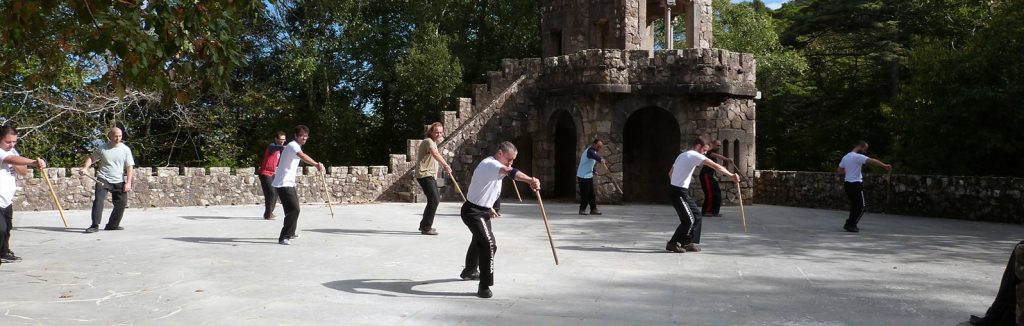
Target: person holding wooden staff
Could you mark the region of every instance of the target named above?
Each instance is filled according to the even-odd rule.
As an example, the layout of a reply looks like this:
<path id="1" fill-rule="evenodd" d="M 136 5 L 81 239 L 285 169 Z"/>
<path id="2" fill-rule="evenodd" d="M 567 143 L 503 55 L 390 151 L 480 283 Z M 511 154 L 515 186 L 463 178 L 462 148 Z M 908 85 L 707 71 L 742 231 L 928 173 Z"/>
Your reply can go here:
<path id="1" fill-rule="evenodd" d="M 16 175 L 26 176 L 28 172 L 27 166 L 34 166 L 40 169 L 46 169 L 46 162 L 40 158 L 33 160 L 20 156 L 19 152 L 14 148 L 18 140 L 18 131 L 13 127 L 7 125 L 0 127 L 0 215 L 3 215 L 0 219 L 0 263 L 10 263 L 22 260 L 10 250 L 11 231 L 13 227 L 13 205 L 16 189 Z"/>
<path id="2" fill-rule="evenodd" d="M 437 143 L 443 134 L 444 128 L 442 122 L 435 122 L 428 126 L 425 137 L 421 142 L 418 148 L 417 155 L 417 165 L 415 171 L 415 177 L 418 183 L 421 187 L 427 199 L 427 204 L 423 212 L 423 216 L 419 225 L 419 231 L 424 235 L 438 235 L 437 231 L 432 226 L 435 215 L 440 199 L 440 195 L 437 185 L 436 176 L 440 165 L 450 175 L 452 171 L 450 166 L 440 154 L 437 147 Z"/>
<path id="3" fill-rule="evenodd" d="M 502 179 L 506 176 L 510 176 L 517 180 L 529 183 L 531 188 L 537 192 L 540 188 L 540 180 L 527 175 L 511 166 L 517 155 L 517 148 L 510 142 L 505 141 L 499 145 L 494 155 L 484 159 L 478 164 L 473 173 L 467 194 L 467 201 L 463 204 L 460 214 L 463 221 L 472 234 L 472 240 L 466 254 L 465 267 L 459 276 L 464 280 L 480 279 L 477 296 L 483 298 L 491 298 L 493 294 L 489 287 L 493 285 L 494 275 L 494 256 L 496 252 L 496 243 L 491 226 L 491 220 L 500 216 L 492 206 L 500 194 Z"/>
<path id="4" fill-rule="evenodd" d="M 722 194 L 718 179 L 715 176 L 715 170 L 707 165 L 703 165 L 699 174 L 701 187 L 704 195 L 704 202 L 702 206 L 702 216 L 707 217 L 721 217 L 720 211 L 722 200 Z M 704 155 L 713 161 L 722 160 L 723 164 L 733 160 L 718 153 L 722 147 L 722 142 L 719 140 L 714 140 L 712 146 Z"/>
<path id="5" fill-rule="evenodd" d="M 597 208 L 596 203 L 596 194 L 593 180 L 594 176 L 595 167 L 597 163 L 605 164 L 607 161 L 598 154 L 603 147 L 603 142 L 599 139 L 594 139 L 591 145 L 584 149 L 580 156 L 580 160 L 577 171 L 577 178 L 580 194 L 580 198 L 579 215 L 588 215 L 585 209 L 589 206 L 589 215 L 603 215 Z"/>
<path id="6" fill-rule="evenodd" d="M 101 221 L 104 203 L 107 193 L 111 193 L 111 200 L 114 206 L 104 230 L 123 230 L 120 224 L 128 199 L 128 194 L 132 189 L 133 166 L 135 165 L 131 149 L 122 142 L 123 136 L 122 129 L 112 126 L 107 133 L 108 141 L 97 148 L 86 158 L 82 168 L 79 173 L 86 176 L 90 167 L 95 163 L 97 167 L 96 178 L 100 181 L 95 184 L 95 195 L 92 205 L 92 223 L 84 232 L 91 233 L 98 232 L 98 227 Z"/>
<path id="7" fill-rule="evenodd" d="M 670 179 L 669 192 L 670 199 L 681 223 L 676 230 L 666 246 L 666 250 L 678 253 L 684 253 L 688 251 L 697 252 L 702 251 L 699 246 L 702 220 L 698 207 L 688 191 L 696 166 L 703 164 L 716 170 L 738 182 L 740 175 L 731 173 L 724 167 L 707 158 L 704 154 L 709 148 L 706 141 L 702 138 L 696 138 L 692 144 L 691 149 L 678 155 L 669 172 Z"/>
<path id="8" fill-rule="evenodd" d="M 295 184 L 296 176 L 300 160 L 316 167 L 321 174 L 325 171 L 323 164 L 317 162 L 303 152 L 301 146 L 305 144 L 309 137 L 309 130 L 305 125 L 300 125 L 295 128 L 294 139 L 286 145 L 281 154 L 279 163 L 275 171 L 272 185 L 276 190 L 285 212 L 285 216 L 279 238 L 279 245 L 290 245 L 290 240 L 299 237 L 295 234 L 300 210 L 300 206 Z"/>

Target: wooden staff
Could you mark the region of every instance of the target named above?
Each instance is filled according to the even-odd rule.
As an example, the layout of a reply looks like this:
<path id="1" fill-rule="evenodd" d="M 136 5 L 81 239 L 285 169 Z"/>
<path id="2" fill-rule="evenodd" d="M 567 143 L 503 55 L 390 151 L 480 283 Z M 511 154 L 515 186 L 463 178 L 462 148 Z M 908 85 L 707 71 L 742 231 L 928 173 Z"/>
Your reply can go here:
<path id="1" fill-rule="evenodd" d="M 448 173 L 448 174 L 451 179 L 453 184 L 464 202 L 467 201 L 467 200 L 460 187 L 456 179 L 455 178 L 453 173 Z"/>
<path id="2" fill-rule="evenodd" d="M 624 195 L 624 193 L 622 190 L 611 176 L 611 171 L 609 167 L 608 167 L 606 163 L 602 163 L 602 164 L 608 172 L 607 176 L 610 180 L 613 185 L 620 194 Z"/>
<path id="3" fill-rule="evenodd" d="M 522 198 L 518 189 L 516 182 L 513 177 L 512 182 L 513 186 L 519 200 L 519 202 L 523 202 Z"/>
<path id="4" fill-rule="evenodd" d="M 49 179 L 47 174 L 46 169 L 40 169 L 42 175 L 49 189 L 51 196 L 52 200 L 53 200 L 61 218 L 64 224 L 65 228 L 67 228 L 68 224 L 64 215 L 62 207 L 55 192 Z"/>
<path id="5" fill-rule="evenodd" d="M 330 193 L 327 186 L 326 179 L 326 171 L 324 171 L 324 172 L 319 175 L 321 175 L 321 179 L 324 192 L 324 196 L 330 211 L 333 220 L 335 217 L 335 213 L 334 215 L 333 207 L 331 202 Z"/>
<path id="6" fill-rule="evenodd" d="M 735 181 L 741 212 L 742 223 L 743 227 L 744 233 L 747 233 L 747 226 L 746 222 L 741 189 L 739 181 Z M 738 168 L 734 162 L 730 161 L 734 168 L 737 174 L 739 172 Z"/>
<path id="7" fill-rule="evenodd" d="M 546 229 L 555 263 L 558 266 L 559 262 L 556 251 L 551 234 L 551 233 L 546 213 L 540 193 L 536 190 L 534 190 L 541 210 L 544 223 Z"/>

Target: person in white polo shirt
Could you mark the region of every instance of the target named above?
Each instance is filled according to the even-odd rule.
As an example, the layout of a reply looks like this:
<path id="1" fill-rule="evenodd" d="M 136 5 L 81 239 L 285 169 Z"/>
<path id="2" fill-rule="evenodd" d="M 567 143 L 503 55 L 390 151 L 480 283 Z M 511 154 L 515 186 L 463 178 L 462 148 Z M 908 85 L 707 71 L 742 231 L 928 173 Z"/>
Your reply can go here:
<path id="1" fill-rule="evenodd" d="M 865 197 L 863 191 L 863 183 L 862 166 L 866 163 L 878 166 L 883 168 L 887 171 L 891 170 L 892 166 L 883 162 L 864 155 L 868 149 L 868 144 L 864 141 L 860 141 L 855 144 L 853 149 L 842 158 L 837 169 L 837 174 L 844 174 L 844 189 L 850 203 L 850 211 L 849 216 L 844 225 L 844 230 L 851 232 L 859 232 L 858 224 L 863 214 L 866 203 Z"/>
<path id="2" fill-rule="evenodd" d="M 276 190 L 285 212 L 283 226 L 279 235 L 279 244 L 290 245 L 290 240 L 298 237 L 296 233 L 297 221 L 300 211 L 299 199 L 295 187 L 295 182 L 300 160 L 316 167 L 321 174 L 325 170 L 323 164 L 317 162 L 303 152 L 301 146 L 305 144 L 309 137 L 309 130 L 305 125 L 300 125 L 295 128 L 294 139 L 286 145 L 280 156 L 279 163 L 275 171 L 272 185 Z"/>
<path id="3" fill-rule="evenodd" d="M 22 260 L 11 251 L 9 242 L 13 225 L 13 203 L 16 191 L 16 175 L 26 176 L 28 172 L 26 166 L 34 166 L 41 169 L 46 169 L 46 162 L 41 159 L 32 160 L 21 156 L 14 147 L 18 141 L 18 131 L 13 127 L 7 125 L 0 127 L 0 216 L 0 252 L 0 263 L 8 263 Z"/>
<path id="4" fill-rule="evenodd" d="M 738 182 L 740 175 L 731 173 L 724 167 L 707 158 L 704 154 L 708 151 L 709 147 L 706 141 L 702 138 L 696 138 L 691 145 L 691 149 L 678 155 L 669 172 L 670 179 L 669 194 L 672 204 L 681 222 L 666 246 L 666 250 L 678 253 L 684 253 L 688 251 L 697 252 L 701 251 L 699 246 L 702 220 L 700 209 L 688 192 L 688 188 L 692 180 L 694 170 L 699 165 L 708 166 L 730 178 Z"/>
<path id="5" fill-rule="evenodd" d="M 517 155 L 517 149 L 512 143 L 505 141 L 500 144 L 495 154 L 482 160 L 474 170 L 466 196 L 467 200 L 462 206 L 460 214 L 463 221 L 472 234 L 472 240 L 466 254 L 465 267 L 460 275 L 463 280 L 480 279 L 477 295 L 482 298 L 489 298 L 493 296 L 492 291 L 488 288 L 493 285 L 494 261 L 494 255 L 496 251 L 496 242 L 491 227 L 491 219 L 499 217 L 493 206 L 500 194 L 503 177 L 510 176 L 515 180 L 529 183 L 531 188 L 537 192 L 540 188 L 540 179 L 533 178 L 511 166 Z"/>

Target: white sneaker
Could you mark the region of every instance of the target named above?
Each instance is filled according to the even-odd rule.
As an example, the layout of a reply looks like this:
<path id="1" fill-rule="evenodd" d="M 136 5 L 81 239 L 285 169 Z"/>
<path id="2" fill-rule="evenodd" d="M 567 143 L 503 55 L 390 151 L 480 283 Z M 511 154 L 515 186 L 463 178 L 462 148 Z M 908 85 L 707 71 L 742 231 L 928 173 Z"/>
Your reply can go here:
<path id="1" fill-rule="evenodd" d="M 279 241 L 279 244 L 284 245 L 290 245 L 290 240 L 288 239 L 283 239 Z"/>

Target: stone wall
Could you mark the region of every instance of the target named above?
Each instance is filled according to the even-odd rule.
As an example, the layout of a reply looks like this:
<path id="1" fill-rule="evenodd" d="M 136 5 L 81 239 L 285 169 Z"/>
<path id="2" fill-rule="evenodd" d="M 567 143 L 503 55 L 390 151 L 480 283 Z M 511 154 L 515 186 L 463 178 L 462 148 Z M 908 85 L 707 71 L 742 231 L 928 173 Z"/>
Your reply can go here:
<path id="1" fill-rule="evenodd" d="M 1021 197 L 1024 192 L 1024 179 L 1018 178 L 916 175 L 893 174 L 889 182 L 883 174 L 866 174 L 864 184 L 868 212 L 921 216 L 941 217 L 970 220 L 1009 223 L 1024 223 L 1024 202 Z M 841 177 L 833 173 L 818 172 L 768 171 L 755 171 L 755 202 L 765 204 L 847 210 L 848 206 Z"/>
<path id="2" fill-rule="evenodd" d="M 223 205 L 241 205 L 258 204 L 263 202 L 262 192 L 253 168 L 238 169 L 222 168 L 137 167 L 135 171 L 133 190 L 129 195 L 129 208 Z M 394 195 L 386 191 L 398 178 L 397 174 L 388 172 L 388 166 L 329 167 L 326 182 L 333 203 L 362 203 L 394 199 Z M 91 179 L 77 175 L 80 168 L 48 168 L 47 173 L 64 209 L 88 209 L 91 205 L 95 182 Z M 17 184 L 20 188 L 14 204 L 16 210 L 55 210 L 49 190 L 40 175 L 34 171 L 29 176 L 19 177 Z M 324 190 L 320 175 L 311 167 L 305 167 L 303 175 L 297 176 L 297 189 L 302 203 L 324 203 Z"/>

